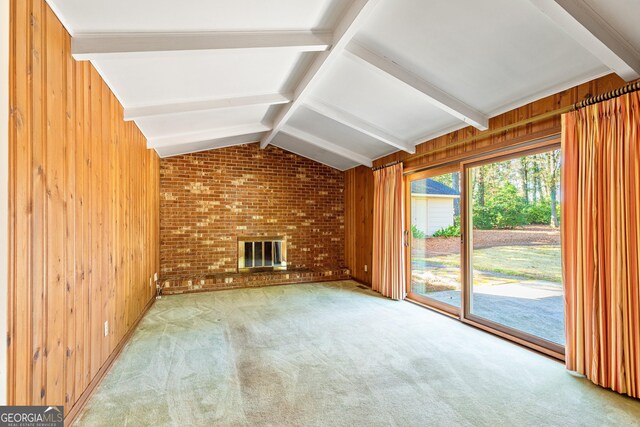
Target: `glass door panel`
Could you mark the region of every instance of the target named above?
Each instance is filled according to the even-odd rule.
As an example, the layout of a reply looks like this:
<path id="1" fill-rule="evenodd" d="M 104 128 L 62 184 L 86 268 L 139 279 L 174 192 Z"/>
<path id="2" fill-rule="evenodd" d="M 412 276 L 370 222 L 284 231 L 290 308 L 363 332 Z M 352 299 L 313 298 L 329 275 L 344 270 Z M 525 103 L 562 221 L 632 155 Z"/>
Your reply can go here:
<path id="1" fill-rule="evenodd" d="M 417 174 L 409 178 L 407 195 L 409 199 L 407 204 L 410 227 L 410 275 L 410 296 L 432 305 L 459 308 L 461 295 L 460 194 L 460 172 L 456 169 L 452 172 L 438 174 L 434 172 Z"/>
<path id="2" fill-rule="evenodd" d="M 564 313 L 559 222 L 561 215 L 559 210 L 560 158 L 558 149 L 469 167 L 469 228 L 472 232 L 469 244 L 470 287 L 468 314 L 488 321 L 493 326 L 506 327 L 517 334 L 536 337 L 564 347 Z"/>

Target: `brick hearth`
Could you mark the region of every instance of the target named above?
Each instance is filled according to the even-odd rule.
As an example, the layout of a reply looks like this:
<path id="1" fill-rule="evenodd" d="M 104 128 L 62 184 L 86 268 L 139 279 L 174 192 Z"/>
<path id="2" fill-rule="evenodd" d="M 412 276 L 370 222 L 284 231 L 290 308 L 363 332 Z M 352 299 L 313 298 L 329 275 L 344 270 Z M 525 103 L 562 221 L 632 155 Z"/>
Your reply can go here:
<path id="1" fill-rule="evenodd" d="M 242 273 L 219 273 L 207 277 L 196 279 L 175 279 L 163 281 L 163 294 L 167 295 L 191 292 L 266 286 L 315 282 L 320 281 L 345 280 L 350 278 L 350 273 L 347 268 L 337 269 L 313 270 L 305 269 L 281 271 Z"/>

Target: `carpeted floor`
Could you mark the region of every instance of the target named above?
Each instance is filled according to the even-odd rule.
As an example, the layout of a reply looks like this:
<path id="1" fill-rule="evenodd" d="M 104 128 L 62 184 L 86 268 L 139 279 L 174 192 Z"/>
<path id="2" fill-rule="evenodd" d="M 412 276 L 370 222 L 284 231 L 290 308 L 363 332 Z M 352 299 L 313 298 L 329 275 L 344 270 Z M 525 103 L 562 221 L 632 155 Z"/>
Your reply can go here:
<path id="1" fill-rule="evenodd" d="M 75 424 L 82 426 L 429 426 L 640 426 L 640 401 L 616 394 L 569 374 L 560 363 L 410 303 L 386 300 L 350 281 L 215 292 L 165 297 L 153 306 Z"/>

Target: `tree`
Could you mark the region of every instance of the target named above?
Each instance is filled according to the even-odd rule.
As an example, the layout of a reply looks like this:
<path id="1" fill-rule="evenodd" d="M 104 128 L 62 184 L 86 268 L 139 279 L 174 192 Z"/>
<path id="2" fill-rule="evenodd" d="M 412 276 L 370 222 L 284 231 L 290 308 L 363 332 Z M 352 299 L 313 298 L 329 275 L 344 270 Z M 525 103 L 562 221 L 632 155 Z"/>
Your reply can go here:
<path id="1" fill-rule="evenodd" d="M 511 182 L 507 182 L 501 186 L 494 197 L 491 202 L 491 207 L 495 212 L 494 228 L 512 228 L 526 224 L 525 207 L 525 203 L 522 197 L 518 196 L 516 187 Z"/>
<path id="2" fill-rule="evenodd" d="M 500 185 L 492 192 L 491 197 L 486 197 L 486 202 L 485 206 L 474 206 L 473 213 L 473 222 L 474 228 L 481 229 L 510 229 L 527 224 L 526 205 L 522 197 L 518 195 L 518 191 L 516 187 L 513 183 L 507 181 Z"/>
<path id="3" fill-rule="evenodd" d="M 540 178 L 540 167 L 538 155 L 533 155 L 535 156 L 531 156 L 532 170 L 532 181 L 533 179 L 532 198 L 533 204 L 537 204 L 538 200 L 538 197 L 542 197 L 541 191 Z"/>
<path id="4" fill-rule="evenodd" d="M 540 155 L 542 159 L 540 171 L 540 177 L 543 184 L 548 195 L 551 209 L 551 216 L 550 225 L 554 227 L 559 227 L 559 221 L 557 209 L 557 193 L 559 181 L 560 169 L 560 150 L 555 150 L 553 151 L 544 153 Z"/>
<path id="5" fill-rule="evenodd" d="M 529 204 L 530 199 L 529 198 L 530 162 L 530 156 L 524 156 L 520 158 L 520 174 L 522 182 L 523 195 L 525 203 Z"/>
<path id="6" fill-rule="evenodd" d="M 477 202 L 479 206 L 484 207 L 485 205 L 485 190 L 486 192 L 485 184 L 485 179 L 486 169 L 488 165 L 483 165 L 478 168 L 477 176 L 476 180 L 477 186 Z"/>
<path id="7" fill-rule="evenodd" d="M 456 172 L 452 173 L 452 188 L 458 192 L 459 195 L 460 191 L 460 179 L 459 172 Z M 454 216 L 457 217 L 460 215 L 460 200 L 461 199 L 458 198 L 454 199 Z"/>

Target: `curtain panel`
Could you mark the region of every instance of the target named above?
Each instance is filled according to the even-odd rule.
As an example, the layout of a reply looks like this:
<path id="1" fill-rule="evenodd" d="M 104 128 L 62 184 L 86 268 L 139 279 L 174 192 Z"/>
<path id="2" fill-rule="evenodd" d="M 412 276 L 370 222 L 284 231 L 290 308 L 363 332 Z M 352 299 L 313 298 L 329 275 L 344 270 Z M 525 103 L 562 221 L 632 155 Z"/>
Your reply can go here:
<path id="1" fill-rule="evenodd" d="M 406 297 L 405 278 L 405 269 L 403 239 L 404 225 L 404 212 L 403 167 L 401 163 L 374 171 L 374 196 L 372 286 L 373 290 L 379 292 L 384 296 L 397 300 L 402 300 Z"/>
<path id="2" fill-rule="evenodd" d="M 562 221 L 563 269 L 565 292 L 566 343 L 566 364 L 568 369 L 584 375 L 596 384 L 640 398 L 640 303 L 639 288 L 640 278 L 638 265 L 640 250 L 640 92 L 635 92 L 563 115 L 562 120 Z"/>

